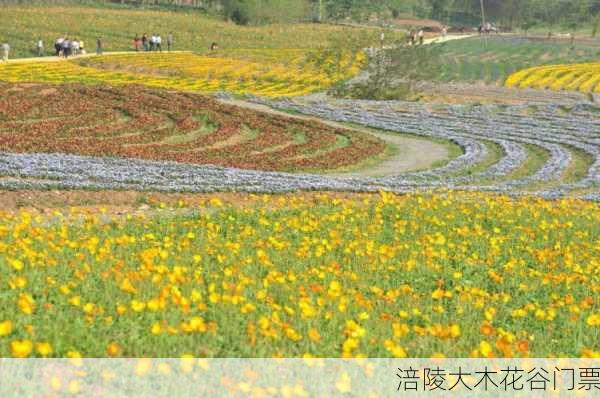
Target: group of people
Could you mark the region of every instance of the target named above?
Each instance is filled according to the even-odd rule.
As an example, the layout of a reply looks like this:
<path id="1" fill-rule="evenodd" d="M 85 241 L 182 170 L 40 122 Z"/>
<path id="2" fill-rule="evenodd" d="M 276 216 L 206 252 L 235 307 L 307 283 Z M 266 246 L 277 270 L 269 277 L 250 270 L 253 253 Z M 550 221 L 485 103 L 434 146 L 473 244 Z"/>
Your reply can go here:
<path id="1" fill-rule="evenodd" d="M 424 30 L 420 29 L 418 32 L 414 30 L 410 30 L 408 37 L 407 37 L 409 46 L 410 45 L 414 45 L 418 42 L 420 45 L 424 44 Z"/>
<path id="2" fill-rule="evenodd" d="M 487 23 L 481 24 L 478 27 L 478 31 L 479 35 L 489 35 L 493 32 L 499 33 L 498 29 L 491 24 L 490 22 L 485 22 Z"/>
<path id="3" fill-rule="evenodd" d="M 55 56 L 60 56 L 66 58 L 70 56 L 83 55 L 87 53 L 84 42 L 77 38 L 71 39 L 67 36 L 57 38 L 54 44 Z M 40 37 L 36 44 L 37 53 L 39 57 L 44 56 L 44 44 L 42 39 Z M 103 50 L 103 39 L 99 36 L 96 41 L 96 53 L 100 55 Z"/>
<path id="4" fill-rule="evenodd" d="M 55 50 L 55 56 L 61 56 L 67 58 L 70 56 L 82 55 L 86 54 L 85 43 L 77 38 L 71 39 L 68 36 L 57 38 L 54 44 Z M 43 41 L 40 39 L 37 44 L 38 56 L 43 56 L 44 49 L 43 46 Z"/>
<path id="5" fill-rule="evenodd" d="M 145 33 L 140 37 L 136 34 L 133 41 L 134 48 L 137 53 L 142 49 L 145 51 L 157 51 L 162 52 L 162 44 L 163 40 L 160 34 L 153 34 L 150 37 Z M 167 36 L 167 51 L 171 51 L 173 47 L 174 43 L 174 37 L 172 32 L 169 32 Z"/>
<path id="6" fill-rule="evenodd" d="M 87 53 L 85 45 L 83 41 L 77 38 L 71 39 L 65 35 L 55 40 L 54 45 L 54 56 L 67 58 L 71 56 L 84 55 Z M 140 37 L 136 34 L 133 42 L 135 51 L 158 51 L 162 52 L 162 37 L 158 34 L 154 34 L 150 37 L 145 33 Z M 9 55 L 11 49 L 9 43 L 0 43 L 0 61 L 8 61 Z M 43 57 L 45 54 L 45 44 L 41 37 L 35 43 L 35 51 L 38 57 Z M 102 55 L 104 48 L 104 44 L 103 39 L 100 35 L 96 40 L 96 55 Z M 174 37 L 172 31 L 167 34 L 167 51 L 171 51 L 174 47 Z M 210 46 L 210 50 L 218 50 L 219 46 L 216 42 L 212 42 Z"/>

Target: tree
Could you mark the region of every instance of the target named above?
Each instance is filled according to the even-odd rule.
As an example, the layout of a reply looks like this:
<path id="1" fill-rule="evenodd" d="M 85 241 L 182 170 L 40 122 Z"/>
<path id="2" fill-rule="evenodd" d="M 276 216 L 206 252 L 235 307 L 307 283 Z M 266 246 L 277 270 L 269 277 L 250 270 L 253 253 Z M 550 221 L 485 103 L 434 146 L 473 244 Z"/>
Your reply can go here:
<path id="1" fill-rule="evenodd" d="M 427 0 L 428 4 L 431 9 L 430 15 L 432 19 L 440 20 L 444 20 L 447 15 L 447 8 L 449 4 L 449 0 Z"/>

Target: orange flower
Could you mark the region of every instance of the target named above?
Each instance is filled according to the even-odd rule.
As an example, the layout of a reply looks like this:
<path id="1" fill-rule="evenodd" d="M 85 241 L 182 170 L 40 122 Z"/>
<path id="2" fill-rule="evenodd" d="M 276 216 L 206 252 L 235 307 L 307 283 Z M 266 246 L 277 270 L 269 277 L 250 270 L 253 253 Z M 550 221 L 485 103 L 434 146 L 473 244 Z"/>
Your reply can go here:
<path id="1" fill-rule="evenodd" d="M 494 329 L 488 322 L 484 322 L 481 326 L 480 328 L 480 332 L 485 335 L 488 336 L 492 335 L 494 333 Z"/>
<path id="2" fill-rule="evenodd" d="M 527 353 L 529 350 L 529 342 L 526 340 L 522 340 L 517 343 L 517 348 L 519 352 L 523 353 Z"/>
<path id="3" fill-rule="evenodd" d="M 116 357 L 121 355 L 122 351 L 122 349 L 121 345 L 115 342 L 111 342 L 113 343 L 108 344 L 106 348 L 106 352 L 108 356 L 112 357 Z"/>

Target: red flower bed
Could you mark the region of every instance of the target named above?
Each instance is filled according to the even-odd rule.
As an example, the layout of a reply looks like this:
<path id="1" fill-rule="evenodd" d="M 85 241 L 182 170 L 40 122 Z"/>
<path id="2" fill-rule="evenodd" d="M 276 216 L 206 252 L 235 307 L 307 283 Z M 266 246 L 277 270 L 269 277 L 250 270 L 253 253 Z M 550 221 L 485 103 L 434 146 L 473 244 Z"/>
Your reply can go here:
<path id="1" fill-rule="evenodd" d="M 352 165 L 379 154 L 386 148 L 384 142 L 365 134 L 332 128 L 323 124 L 263 113 L 220 103 L 214 99 L 193 94 L 160 91 L 137 86 L 107 87 L 72 85 L 51 86 L 45 85 L 2 85 L 3 96 L 0 100 L 0 150 L 12 152 L 47 152 L 149 159 L 265 170 L 300 171 L 335 169 Z"/>

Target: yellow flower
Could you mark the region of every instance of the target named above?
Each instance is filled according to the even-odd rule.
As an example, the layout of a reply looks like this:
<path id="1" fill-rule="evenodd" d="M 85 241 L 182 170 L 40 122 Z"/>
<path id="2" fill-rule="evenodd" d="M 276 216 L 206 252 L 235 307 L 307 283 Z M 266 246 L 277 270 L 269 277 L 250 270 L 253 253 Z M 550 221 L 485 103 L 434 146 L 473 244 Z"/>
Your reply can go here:
<path id="1" fill-rule="evenodd" d="M 335 383 L 336 389 L 342 393 L 348 393 L 352 392 L 351 379 L 347 372 L 343 372 Z"/>
<path id="2" fill-rule="evenodd" d="M 350 337 L 344 341 L 344 342 L 342 346 L 343 351 L 345 352 L 349 352 L 357 348 L 358 348 L 359 342 L 357 339 Z"/>
<path id="3" fill-rule="evenodd" d="M 135 368 L 135 374 L 139 376 L 143 376 L 147 374 L 150 370 L 152 366 L 152 361 L 149 359 L 144 358 L 137 361 Z"/>
<path id="4" fill-rule="evenodd" d="M 329 297 L 334 298 L 339 297 L 341 294 L 342 288 L 341 284 L 337 281 L 334 281 L 330 282 L 328 293 Z"/>
<path id="5" fill-rule="evenodd" d="M 67 358 L 76 359 L 82 358 L 82 354 L 77 351 L 73 350 L 69 350 L 68 352 L 67 350 L 66 356 Z"/>
<path id="6" fill-rule="evenodd" d="M 30 315 L 34 312 L 35 308 L 35 302 L 31 295 L 24 293 L 20 295 L 18 301 L 17 299 L 17 304 L 20 310 L 24 313 L 28 315 Z"/>
<path id="7" fill-rule="evenodd" d="M 590 326 L 600 326 L 600 313 L 598 313 L 596 314 L 591 315 L 586 319 L 586 323 Z"/>
<path id="8" fill-rule="evenodd" d="M 13 325 L 12 321 L 8 320 L 0 322 L 0 336 L 5 336 L 10 334 L 13 330 Z"/>
<path id="9" fill-rule="evenodd" d="M 288 328 L 285 330 L 285 334 L 287 338 L 295 342 L 302 340 L 302 336 L 292 328 Z"/>
<path id="10" fill-rule="evenodd" d="M 152 326 L 151 328 L 151 332 L 153 335 L 157 335 L 161 333 L 162 332 L 162 328 L 159 322 L 155 322 Z"/>
<path id="11" fill-rule="evenodd" d="M 27 358 L 31 353 L 33 349 L 33 343 L 29 340 L 15 340 L 10 343 L 11 349 L 11 353 L 13 357 L 18 358 Z"/>
<path id="12" fill-rule="evenodd" d="M 479 351 L 483 357 L 489 357 L 492 355 L 493 351 L 492 346 L 486 341 L 481 341 L 479 347 Z"/>
<path id="13" fill-rule="evenodd" d="M 385 340 L 384 345 L 387 350 L 395 357 L 398 358 L 405 358 L 408 356 L 407 355 L 406 351 L 402 347 L 391 340 Z"/>
<path id="14" fill-rule="evenodd" d="M 454 338 L 456 338 L 460 337 L 461 333 L 460 326 L 456 324 L 454 324 L 450 326 L 450 336 Z"/>
<path id="15" fill-rule="evenodd" d="M 147 305 L 143 302 L 136 300 L 132 300 L 130 303 L 131 309 L 136 312 L 140 312 L 144 310 L 146 306 Z"/>
<path id="16" fill-rule="evenodd" d="M 126 279 L 123 280 L 119 286 L 120 289 L 125 292 L 133 294 L 137 293 L 137 290 L 133 285 L 130 280 L 126 278 Z"/>
<path id="17" fill-rule="evenodd" d="M 246 303 L 245 305 L 241 307 L 240 311 L 242 314 L 246 314 L 252 312 L 253 312 L 256 310 L 256 306 L 251 303 Z"/>
<path id="18" fill-rule="evenodd" d="M 46 357 L 50 355 L 53 351 L 51 345 L 47 342 L 39 342 L 34 346 L 36 346 L 36 350 L 41 356 Z"/>
<path id="19" fill-rule="evenodd" d="M 16 270 L 22 270 L 24 267 L 24 263 L 19 260 L 12 260 L 11 262 L 10 260 L 10 265 Z"/>
<path id="20" fill-rule="evenodd" d="M 50 384 L 51 388 L 58 391 L 59 390 L 61 389 L 62 383 L 59 377 L 55 376 L 53 376 L 50 380 Z"/>
<path id="21" fill-rule="evenodd" d="M 80 382 L 77 380 L 73 380 L 69 382 L 67 389 L 69 393 L 73 394 L 77 394 L 80 390 Z"/>

